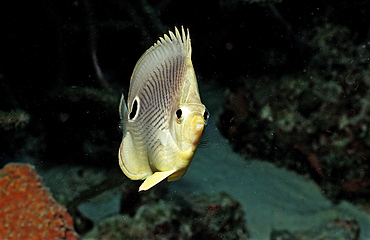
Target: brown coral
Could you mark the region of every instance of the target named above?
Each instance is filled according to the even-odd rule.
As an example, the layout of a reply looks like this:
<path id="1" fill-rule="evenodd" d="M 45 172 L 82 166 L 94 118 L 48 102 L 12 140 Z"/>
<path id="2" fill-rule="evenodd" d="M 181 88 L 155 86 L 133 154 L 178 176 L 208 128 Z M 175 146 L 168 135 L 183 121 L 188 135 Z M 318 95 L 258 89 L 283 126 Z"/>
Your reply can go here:
<path id="1" fill-rule="evenodd" d="M 0 172 L 0 239 L 77 239 L 77 235 L 74 230 L 72 219 L 64 207 L 55 202 L 50 193 L 39 176 L 37 174 L 33 166 L 26 164 L 10 163 L 3 168 Z"/>

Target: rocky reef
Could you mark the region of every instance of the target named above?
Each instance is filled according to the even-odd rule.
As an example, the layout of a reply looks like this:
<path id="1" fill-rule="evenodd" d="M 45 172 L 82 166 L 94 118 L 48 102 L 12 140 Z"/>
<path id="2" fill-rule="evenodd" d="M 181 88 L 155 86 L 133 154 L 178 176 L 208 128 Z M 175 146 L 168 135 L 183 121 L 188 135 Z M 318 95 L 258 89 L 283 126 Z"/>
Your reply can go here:
<path id="1" fill-rule="evenodd" d="M 228 89 L 219 126 L 225 136 L 229 138 L 236 150 L 244 154 L 273 162 L 280 166 L 284 166 L 310 176 L 317 181 L 326 193 L 334 199 L 344 197 L 348 199 L 352 199 L 360 197 L 368 199 L 370 195 L 370 117 L 370 59 L 370 33 L 360 41 L 348 27 L 318 20 L 315 27 L 302 33 L 306 48 L 310 49 L 311 55 L 301 70 L 279 76 L 265 75 L 257 77 L 240 77 L 238 86 Z"/>
<path id="2" fill-rule="evenodd" d="M 126 214 L 122 214 L 109 217 L 100 222 L 91 232 L 86 234 L 82 239 L 236 239 L 247 239 L 247 232 L 245 227 L 244 214 L 239 203 L 226 194 L 206 195 L 195 196 L 191 194 L 185 197 L 173 196 L 171 198 L 161 199 L 157 201 L 140 206 L 135 212 L 133 216 Z"/>
<path id="3" fill-rule="evenodd" d="M 167 191 L 168 183 L 164 182 L 147 192 L 138 192 L 139 182 L 131 181 L 126 178 L 118 171 L 107 172 L 101 169 L 97 169 L 73 166 L 69 167 L 55 167 L 45 174 L 46 182 L 50 187 L 56 199 L 66 205 L 74 220 L 76 229 L 84 239 L 217 239 L 247 239 L 248 235 L 244 212 L 240 203 L 225 193 L 196 195 L 191 193 L 184 195 L 178 195 Z"/>

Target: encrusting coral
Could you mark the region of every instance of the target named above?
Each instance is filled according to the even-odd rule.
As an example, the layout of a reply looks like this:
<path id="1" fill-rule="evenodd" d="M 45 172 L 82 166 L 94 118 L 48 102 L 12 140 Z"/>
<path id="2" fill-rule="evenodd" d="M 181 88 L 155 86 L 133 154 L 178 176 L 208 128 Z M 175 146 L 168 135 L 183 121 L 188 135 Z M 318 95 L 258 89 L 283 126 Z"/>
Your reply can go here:
<path id="1" fill-rule="evenodd" d="M 48 189 L 44 186 L 43 182 L 31 165 L 26 164 L 10 163 L 5 166 L 0 172 L 0 239 L 30 239 L 65 239 L 72 240 L 77 239 L 77 235 L 73 227 L 73 221 L 70 215 L 66 212 L 66 208 L 58 204 L 52 197 Z"/>

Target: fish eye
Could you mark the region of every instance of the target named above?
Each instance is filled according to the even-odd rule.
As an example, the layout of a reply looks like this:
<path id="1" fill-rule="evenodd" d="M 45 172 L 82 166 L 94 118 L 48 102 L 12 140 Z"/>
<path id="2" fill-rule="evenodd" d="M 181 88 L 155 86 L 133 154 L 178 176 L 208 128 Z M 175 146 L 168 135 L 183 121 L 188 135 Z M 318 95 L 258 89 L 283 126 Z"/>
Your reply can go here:
<path id="1" fill-rule="evenodd" d="M 209 109 L 205 109 L 205 111 L 203 115 L 205 121 L 207 122 L 208 118 L 209 120 L 210 114 L 208 110 Z"/>
<path id="2" fill-rule="evenodd" d="M 182 111 L 183 110 L 180 109 L 176 110 L 176 115 L 178 120 L 180 121 L 182 118 Z"/>
<path id="3" fill-rule="evenodd" d="M 135 98 L 133 102 L 132 109 L 129 115 L 129 119 L 132 120 L 135 118 L 138 111 L 138 98 Z"/>

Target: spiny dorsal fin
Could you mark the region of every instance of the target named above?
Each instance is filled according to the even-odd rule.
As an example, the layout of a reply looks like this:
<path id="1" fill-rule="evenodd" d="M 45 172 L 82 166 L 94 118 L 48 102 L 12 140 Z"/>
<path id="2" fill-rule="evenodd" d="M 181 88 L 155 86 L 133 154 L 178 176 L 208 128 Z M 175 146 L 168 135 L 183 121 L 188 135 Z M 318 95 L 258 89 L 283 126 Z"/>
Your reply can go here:
<path id="1" fill-rule="evenodd" d="M 159 38 L 159 39 L 152 47 L 147 50 L 147 52 L 150 52 L 159 47 L 164 45 L 171 44 L 181 46 L 186 53 L 191 53 L 191 46 L 189 30 L 187 28 L 187 30 L 186 34 L 182 25 L 181 30 L 181 35 L 179 31 L 176 26 L 175 29 L 175 34 L 171 31 L 169 31 L 170 38 L 167 34 L 164 34 L 164 36 Z"/>
<path id="2" fill-rule="evenodd" d="M 175 71 L 174 67 L 170 65 L 175 64 L 177 69 L 186 69 L 190 61 L 191 63 L 191 45 L 189 29 L 186 34 L 184 28 L 182 27 L 180 32 L 176 27 L 174 33 L 170 31 L 162 37 L 145 52 L 138 61 L 134 69 L 130 82 L 130 90 L 127 102 L 129 111 L 131 108 L 132 100 L 137 96 L 144 86 L 148 84 L 148 80 L 152 77 L 154 81 L 160 82 L 158 81 L 166 82 L 175 81 L 172 86 L 173 89 L 179 92 L 185 78 L 173 79 L 168 79 L 169 76 L 165 77 L 157 78 L 156 75 L 164 75 L 168 74 L 169 70 Z M 172 95 L 177 96 L 178 92 L 173 92 Z M 170 66 L 170 70 L 166 68 Z M 171 72 L 172 75 L 175 72 Z"/>
<path id="3" fill-rule="evenodd" d="M 163 37 L 160 37 L 158 41 L 144 53 L 138 61 L 133 72 L 133 77 L 138 70 L 148 63 L 151 65 L 161 61 L 161 60 L 166 59 L 171 55 L 180 54 L 187 58 L 191 58 L 191 44 L 189 31 L 187 28 L 187 34 L 182 26 L 181 28 L 181 35 L 179 31 L 175 26 L 175 34 L 171 31 L 169 31 L 169 37 L 166 33 Z"/>

